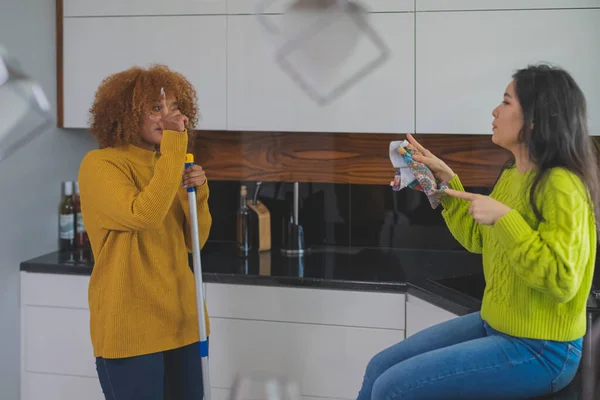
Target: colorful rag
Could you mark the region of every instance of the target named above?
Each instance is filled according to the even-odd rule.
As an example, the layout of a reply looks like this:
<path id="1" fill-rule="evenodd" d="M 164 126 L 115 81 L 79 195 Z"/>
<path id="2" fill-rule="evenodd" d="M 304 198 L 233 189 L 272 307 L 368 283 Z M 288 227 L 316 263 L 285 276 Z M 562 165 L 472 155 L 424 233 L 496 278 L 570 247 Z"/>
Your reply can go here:
<path id="1" fill-rule="evenodd" d="M 412 156 L 422 154 L 406 140 L 391 142 L 389 147 L 390 159 L 393 165 L 397 170 L 394 179 L 390 184 L 395 192 L 407 187 L 422 190 L 426 195 L 431 205 L 434 209 L 441 203 L 445 189 L 449 186 L 444 182 L 438 183 L 430 169 L 425 164 L 415 161 Z"/>

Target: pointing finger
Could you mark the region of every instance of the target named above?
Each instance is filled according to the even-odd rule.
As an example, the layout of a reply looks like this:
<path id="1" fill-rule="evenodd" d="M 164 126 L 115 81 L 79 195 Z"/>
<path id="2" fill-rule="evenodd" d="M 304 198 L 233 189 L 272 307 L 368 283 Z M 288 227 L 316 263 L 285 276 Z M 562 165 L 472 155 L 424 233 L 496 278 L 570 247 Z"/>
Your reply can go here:
<path id="1" fill-rule="evenodd" d="M 160 106 L 161 110 L 160 111 L 162 116 L 166 116 L 168 113 L 168 109 L 166 101 L 166 93 L 164 89 L 164 88 L 161 87 L 160 94 Z"/>
<path id="2" fill-rule="evenodd" d="M 460 191 L 458 191 L 451 189 L 445 189 L 444 193 L 450 196 L 462 199 L 470 202 L 475 200 L 477 197 L 477 195 L 472 193 Z"/>

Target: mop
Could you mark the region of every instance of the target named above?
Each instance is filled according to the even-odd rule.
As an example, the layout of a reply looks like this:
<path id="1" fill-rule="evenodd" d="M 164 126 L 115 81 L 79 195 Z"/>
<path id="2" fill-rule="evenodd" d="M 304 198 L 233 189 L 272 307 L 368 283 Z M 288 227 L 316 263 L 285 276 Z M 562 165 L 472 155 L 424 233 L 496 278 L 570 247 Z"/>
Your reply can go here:
<path id="1" fill-rule="evenodd" d="M 204 400 L 211 400 L 210 391 L 210 385 L 208 359 L 208 339 L 206 334 L 205 313 L 204 304 L 205 298 L 203 290 L 203 284 L 201 263 L 200 244 L 197 215 L 196 198 L 196 187 L 187 188 L 190 213 L 190 222 L 192 238 L 193 262 L 193 267 L 196 285 L 196 299 L 198 314 L 198 322 L 200 338 L 200 350 L 202 373 L 204 396 Z M 185 169 L 190 168 L 194 163 L 194 155 L 187 153 L 185 161 Z"/>

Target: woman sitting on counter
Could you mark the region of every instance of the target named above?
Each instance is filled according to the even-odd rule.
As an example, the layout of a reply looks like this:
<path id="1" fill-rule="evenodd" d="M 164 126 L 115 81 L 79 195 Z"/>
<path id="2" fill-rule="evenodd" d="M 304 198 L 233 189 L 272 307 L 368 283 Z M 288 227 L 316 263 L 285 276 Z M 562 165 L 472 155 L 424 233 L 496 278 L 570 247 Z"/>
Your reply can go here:
<path id="1" fill-rule="evenodd" d="M 511 152 L 513 157 L 503 170 L 490 196 L 466 193 L 457 175 L 442 161 L 423 147 L 409 134 L 407 140 L 423 154 L 413 158 L 427 165 L 438 180 L 449 183 L 442 203 L 444 218 L 452 234 L 469 251 L 482 254 L 486 287 L 480 311 L 427 328 L 374 356 L 368 365 L 358 400 L 475 399 L 522 399 L 554 393 L 567 386 L 576 374 L 582 356 L 582 339 L 586 331 L 586 302 L 591 286 L 596 255 L 598 210 L 600 187 L 596 148 L 588 134 L 585 96 L 570 74 L 560 69 L 538 64 L 516 71 L 507 87 L 501 104 L 493 110 L 493 142 Z"/>
<path id="2" fill-rule="evenodd" d="M 91 110 L 91 131 L 98 141 L 101 148 L 90 152 L 82 160 L 79 175 L 82 210 L 95 260 L 89 287 L 90 330 L 99 380 L 106 399 L 201 399 L 203 394 L 194 276 L 188 264 L 188 254 L 191 250 L 189 208 L 186 187 L 197 187 L 198 222 L 201 246 L 206 243 L 212 222 L 208 206 L 209 191 L 205 174 L 200 166 L 195 165 L 184 171 L 185 159 L 188 148 L 188 129 L 194 126 L 198 114 L 195 89 L 184 77 L 163 66 L 156 66 L 149 69 L 134 68 L 112 75 L 103 81 L 97 92 Z M 205 323 L 209 334 L 208 316 Z"/>

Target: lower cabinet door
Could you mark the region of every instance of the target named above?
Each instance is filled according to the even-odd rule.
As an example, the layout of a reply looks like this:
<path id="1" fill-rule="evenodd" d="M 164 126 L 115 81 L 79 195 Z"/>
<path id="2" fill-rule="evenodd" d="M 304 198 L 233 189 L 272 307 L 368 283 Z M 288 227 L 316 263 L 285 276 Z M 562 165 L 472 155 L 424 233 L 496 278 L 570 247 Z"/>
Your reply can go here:
<path id="1" fill-rule="evenodd" d="M 295 380 L 299 385 L 302 396 L 326 397 L 337 399 L 355 399 L 360 388 L 367 363 L 378 352 L 404 339 L 404 330 L 377 329 L 310 324 L 219 318 L 212 318 L 209 357 L 211 387 L 230 390 L 237 375 L 273 375 Z"/>
<path id="2" fill-rule="evenodd" d="M 21 400 L 105 400 L 99 382 L 100 381 L 96 378 L 51 374 L 31 373 L 25 373 L 23 380 L 23 384 Z"/>

